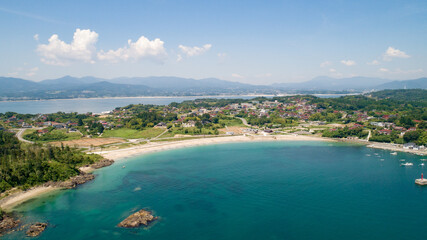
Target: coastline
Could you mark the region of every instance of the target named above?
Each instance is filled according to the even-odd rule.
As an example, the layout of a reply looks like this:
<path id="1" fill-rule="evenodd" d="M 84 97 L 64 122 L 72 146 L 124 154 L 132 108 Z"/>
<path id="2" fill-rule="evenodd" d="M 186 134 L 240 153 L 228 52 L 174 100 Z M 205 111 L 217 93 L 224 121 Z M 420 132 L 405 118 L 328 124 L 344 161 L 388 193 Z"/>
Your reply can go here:
<path id="1" fill-rule="evenodd" d="M 216 137 L 197 139 L 182 140 L 174 142 L 150 142 L 144 145 L 121 149 L 95 152 L 92 153 L 98 154 L 106 158 L 111 159 L 115 161 L 119 161 L 123 159 L 146 154 L 156 152 L 175 149 L 189 147 L 209 145 L 216 144 L 235 143 L 240 142 L 253 142 L 276 141 L 335 141 L 331 139 L 313 136 L 293 135 L 279 135 L 257 136 L 247 135 L 249 136 L 238 136 L 220 137 Z"/>
<path id="2" fill-rule="evenodd" d="M 222 94 L 216 95 L 199 95 L 177 96 L 173 96 L 169 95 L 163 96 L 139 96 L 127 97 L 123 96 L 111 97 L 94 97 L 84 98 L 78 97 L 80 98 L 68 98 L 46 99 L 31 99 L 9 100 L 0 100 L 0 102 L 18 102 L 39 101 L 45 101 L 68 100 L 80 100 L 113 99 L 127 99 L 138 98 L 142 99 L 163 98 L 195 98 L 230 97 L 236 98 L 243 97 L 276 97 L 291 96 L 302 95 L 325 96 L 332 96 L 359 95 L 362 93 L 342 93 L 344 94 L 336 93 L 316 93 L 312 94 L 294 93 L 284 93 L 282 94 L 257 94 L 227 95 Z"/>
<path id="3" fill-rule="evenodd" d="M 37 186 L 27 190 L 14 193 L 0 200 L 0 208 L 5 211 L 8 212 L 12 210 L 15 207 L 31 199 L 37 198 L 49 193 L 59 190 L 63 189 L 62 188 L 50 186 L 46 187 L 47 186 Z"/>
<path id="4" fill-rule="evenodd" d="M 212 137 L 193 139 L 189 139 L 167 142 L 150 142 L 146 144 L 127 148 L 103 151 L 96 152 L 92 152 L 100 155 L 107 159 L 113 160 L 117 162 L 121 160 L 136 156 L 157 152 L 181 148 L 219 144 L 251 142 L 284 141 L 315 141 L 338 142 L 344 142 L 356 144 L 362 144 L 367 147 L 383 149 L 393 151 L 398 151 L 421 155 L 426 155 L 425 153 L 417 151 L 404 149 L 388 144 L 383 144 L 373 143 L 358 140 L 340 139 L 325 138 L 317 136 L 297 135 L 294 134 L 290 135 L 271 135 L 263 136 L 257 135 L 216 137 Z M 51 192 L 64 189 L 56 186 L 47 186 L 40 185 L 27 190 L 14 193 L 0 200 L 0 208 L 6 211 L 11 211 L 15 207 L 31 199 L 36 198 Z M 80 167 L 81 172 L 86 173 L 90 173 L 97 169 L 91 166 L 90 166 Z"/>
<path id="5" fill-rule="evenodd" d="M 231 143 L 236 142 L 251 142 L 274 141 L 333 141 L 335 140 L 324 138 L 311 136 L 289 135 L 271 135 L 269 136 L 240 136 L 218 137 L 199 139 L 181 140 L 174 142 L 151 142 L 140 146 L 115 150 L 98 152 L 94 152 L 104 157 L 115 161 L 139 155 L 142 155 L 155 152 L 180 148 L 206 145 Z M 0 200 L 0 207 L 7 212 L 12 211 L 13 208 L 27 201 L 44 195 L 56 191 L 64 189 L 64 188 L 53 186 L 47 186 L 40 185 L 25 191 L 20 191 L 12 194 Z M 82 172 L 87 173 L 93 172 L 96 168 L 89 166 L 79 168 Z"/>
<path id="6" fill-rule="evenodd" d="M 163 98 L 198 98 L 225 97 L 237 97 L 235 98 L 244 97 L 272 97 L 276 96 L 276 95 L 268 94 L 245 94 L 243 95 L 205 95 L 173 96 L 148 96 L 120 97 L 102 97 L 80 98 L 68 98 L 46 99 L 33 99 L 23 100 L 25 99 L 17 100 L 0 100 L 0 104 L 2 102 L 18 102 L 39 101 L 47 101 L 68 100 L 95 100 L 116 99 L 128 99 L 137 98 L 142 99 Z M 281 95 L 277 95 L 277 96 L 285 96 L 298 95 L 296 94 L 285 94 Z"/>

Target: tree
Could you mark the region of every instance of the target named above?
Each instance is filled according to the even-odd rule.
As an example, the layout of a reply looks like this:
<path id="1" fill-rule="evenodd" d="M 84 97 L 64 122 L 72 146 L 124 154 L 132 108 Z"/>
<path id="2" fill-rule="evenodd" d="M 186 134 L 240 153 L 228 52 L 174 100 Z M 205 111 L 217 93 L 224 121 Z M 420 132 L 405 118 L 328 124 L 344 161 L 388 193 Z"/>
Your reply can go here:
<path id="1" fill-rule="evenodd" d="M 406 142 L 414 142 L 418 140 L 418 139 L 421 135 L 423 131 L 419 130 L 415 131 L 410 131 L 405 133 L 403 137 L 403 138 L 405 141 Z"/>
<path id="2" fill-rule="evenodd" d="M 84 124 L 81 118 L 79 118 L 78 121 L 78 126 L 83 126 Z"/>

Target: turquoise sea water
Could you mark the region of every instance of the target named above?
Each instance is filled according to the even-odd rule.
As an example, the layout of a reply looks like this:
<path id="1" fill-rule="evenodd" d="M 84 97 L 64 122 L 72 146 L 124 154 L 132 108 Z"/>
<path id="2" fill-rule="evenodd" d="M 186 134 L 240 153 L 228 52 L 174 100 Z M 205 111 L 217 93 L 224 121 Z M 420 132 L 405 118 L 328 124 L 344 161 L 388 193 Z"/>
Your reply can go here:
<path id="1" fill-rule="evenodd" d="M 131 158 L 95 172 L 97 176 L 95 180 L 76 189 L 64 191 L 29 202 L 18 208 L 19 214 L 23 214 L 25 222 L 47 221 L 50 225 L 38 239 L 154 239 L 158 240 L 169 239 L 370 239 L 426 239 L 427 229 L 424 219 L 427 215 L 427 189 L 415 185 L 414 180 L 422 173 L 421 157 L 404 153 L 393 156 L 389 151 L 372 149 L 361 146 L 338 143 L 314 142 L 265 142 L 261 143 L 241 143 L 214 145 L 173 150 Z M 114 226 L 129 215 L 140 208 L 151 208 L 160 219 L 148 228 L 122 229 Z M 13 233 L 3 239 L 23 239 L 23 233 Z M 414 163 L 412 167 L 400 167 L 401 159 Z"/>

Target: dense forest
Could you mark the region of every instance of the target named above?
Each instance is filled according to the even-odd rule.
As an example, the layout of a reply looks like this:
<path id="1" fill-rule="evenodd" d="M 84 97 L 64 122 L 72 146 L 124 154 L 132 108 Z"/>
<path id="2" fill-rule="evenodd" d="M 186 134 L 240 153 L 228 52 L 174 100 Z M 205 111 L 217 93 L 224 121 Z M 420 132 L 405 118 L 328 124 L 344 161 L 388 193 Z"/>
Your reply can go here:
<path id="1" fill-rule="evenodd" d="M 33 145 L 22 143 L 11 133 L 4 131 L 0 131 L 0 192 L 19 186 L 25 189 L 35 185 L 50 181 L 60 181 L 65 180 L 72 176 L 79 175 L 78 167 L 84 165 L 93 163 L 100 160 L 101 156 L 97 155 L 89 155 L 75 149 L 68 147 L 55 147 L 49 145 L 45 147 L 37 144 Z"/>

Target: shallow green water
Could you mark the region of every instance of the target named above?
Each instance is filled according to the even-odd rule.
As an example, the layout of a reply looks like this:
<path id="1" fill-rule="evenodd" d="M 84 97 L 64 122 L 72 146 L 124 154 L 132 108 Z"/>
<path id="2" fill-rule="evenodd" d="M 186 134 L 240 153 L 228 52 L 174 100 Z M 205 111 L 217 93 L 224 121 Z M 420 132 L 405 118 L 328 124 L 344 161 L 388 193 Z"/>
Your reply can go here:
<path id="1" fill-rule="evenodd" d="M 414 181 L 422 172 L 420 157 L 403 153 L 394 156 L 388 151 L 371 149 L 360 146 L 320 142 L 270 142 L 266 143 L 247 143 L 225 144 L 173 150 L 132 158 L 97 171 L 97 179 L 74 190 L 63 191 L 25 204 L 18 209 L 25 217 L 25 222 L 48 221 L 50 226 L 38 239 L 157 239 L 379 239 L 424 239 L 427 235 L 427 228 L 424 220 L 427 215 L 427 189 L 415 185 Z M 114 226 L 139 208 L 151 208 L 161 219 L 148 228 L 132 229 L 122 229 Z M 415 163 L 413 167 L 400 167 L 400 159 Z M 22 239 L 23 233 L 16 233 L 5 237 L 5 239 Z"/>

